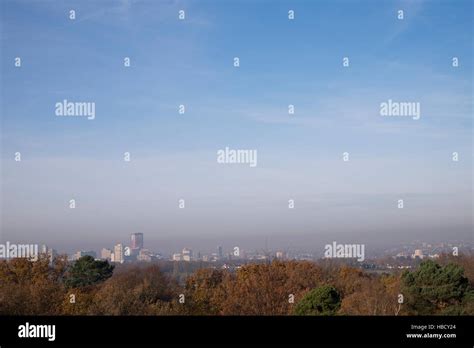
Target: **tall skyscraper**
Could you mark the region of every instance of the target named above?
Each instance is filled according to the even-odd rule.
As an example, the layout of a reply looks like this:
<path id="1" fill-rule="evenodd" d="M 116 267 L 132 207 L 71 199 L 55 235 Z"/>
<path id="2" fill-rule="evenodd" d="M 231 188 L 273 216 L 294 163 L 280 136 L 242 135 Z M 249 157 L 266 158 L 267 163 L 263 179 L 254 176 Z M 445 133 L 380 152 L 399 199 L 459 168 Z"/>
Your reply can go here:
<path id="1" fill-rule="evenodd" d="M 131 235 L 131 246 L 130 244 L 131 249 L 142 249 L 144 244 L 143 243 L 143 233 L 134 233 L 132 234 Z"/>
<path id="2" fill-rule="evenodd" d="M 223 251 L 222 246 L 218 246 L 217 249 L 217 254 L 220 260 L 221 259 L 223 258 Z"/>
<path id="3" fill-rule="evenodd" d="M 114 257 L 113 262 L 119 263 L 123 263 L 124 261 L 124 249 L 122 244 L 120 243 L 114 246 Z"/>

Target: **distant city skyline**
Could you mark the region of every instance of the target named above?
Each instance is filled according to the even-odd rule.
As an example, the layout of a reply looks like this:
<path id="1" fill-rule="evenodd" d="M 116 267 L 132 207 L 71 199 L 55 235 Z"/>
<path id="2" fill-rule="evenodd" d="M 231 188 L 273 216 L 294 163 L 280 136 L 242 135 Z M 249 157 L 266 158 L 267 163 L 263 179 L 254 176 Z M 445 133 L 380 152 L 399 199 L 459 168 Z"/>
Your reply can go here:
<path id="1" fill-rule="evenodd" d="M 278 253 L 286 258 L 292 258 L 288 255 L 311 255 L 311 258 L 321 258 L 324 254 L 324 244 L 318 245 L 313 245 L 309 248 L 297 248 L 285 246 L 278 246 L 268 247 L 268 239 L 263 248 L 255 245 L 244 248 L 240 245 L 234 245 L 224 248 L 219 244 L 215 248 L 211 245 L 195 249 L 195 246 L 188 244 L 181 249 L 165 249 L 162 247 L 157 249 L 149 245 L 142 244 L 134 248 L 135 239 L 137 235 L 141 235 L 142 241 L 145 236 L 141 233 L 132 233 L 128 242 L 126 241 L 118 241 L 109 245 L 103 245 L 97 253 L 97 249 L 77 248 L 72 252 L 64 250 L 58 250 L 49 245 L 42 245 L 41 249 L 43 253 L 47 253 L 47 250 L 54 250 L 54 254 L 60 254 L 77 255 L 73 258 L 78 258 L 85 255 L 89 255 L 97 258 L 108 259 L 109 261 L 121 263 L 127 260 L 136 260 L 143 251 L 147 255 L 161 259 L 179 261 L 202 260 L 202 256 L 209 256 L 215 260 L 225 260 L 229 258 L 236 259 L 242 258 L 246 259 L 248 255 L 271 255 L 278 258 Z M 452 253 L 456 247 L 456 253 L 460 250 L 470 253 L 474 251 L 474 244 L 471 239 L 466 241 L 458 240 L 452 240 L 438 241 L 428 240 L 424 241 L 414 240 L 404 243 L 398 243 L 382 245 L 368 244 L 368 257 L 394 256 L 392 250 L 413 250 L 422 253 L 422 249 L 429 250 L 441 249 L 444 252 Z M 182 258 L 185 254 L 190 256 L 187 258 Z M 114 254 L 120 253 L 118 259 Z M 333 245 L 338 241 L 332 241 Z M 146 261 L 143 257 L 140 261 Z M 235 254 L 236 248 L 238 252 Z"/>

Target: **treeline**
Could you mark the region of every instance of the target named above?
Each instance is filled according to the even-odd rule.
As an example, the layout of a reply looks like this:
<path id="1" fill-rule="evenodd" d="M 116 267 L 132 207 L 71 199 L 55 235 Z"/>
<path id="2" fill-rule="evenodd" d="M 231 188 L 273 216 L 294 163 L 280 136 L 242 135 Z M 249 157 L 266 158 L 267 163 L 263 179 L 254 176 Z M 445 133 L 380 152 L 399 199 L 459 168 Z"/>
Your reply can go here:
<path id="1" fill-rule="evenodd" d="M 184 284 L 155 264 L 123 267 L 119 271 L 105 261 L 98 261 L 86 256 L 71 264 L 63 257 L 57 257 L 51 266 L 47 257 L 34 262 L 24 259 L 0 260 L 0 315 L 7 315 L 444 315 L 474 315 L 474 256 L 444 256 L 436 262 L 430 260 L 422 262 L 417 269 L 389 274 L 375 274 L 328 260 L 316 263 L 303 261 L 275 261 L 264 264 L 248 264 L 234 272 L 207 268 L 197 270 L 187 277 Z"/>

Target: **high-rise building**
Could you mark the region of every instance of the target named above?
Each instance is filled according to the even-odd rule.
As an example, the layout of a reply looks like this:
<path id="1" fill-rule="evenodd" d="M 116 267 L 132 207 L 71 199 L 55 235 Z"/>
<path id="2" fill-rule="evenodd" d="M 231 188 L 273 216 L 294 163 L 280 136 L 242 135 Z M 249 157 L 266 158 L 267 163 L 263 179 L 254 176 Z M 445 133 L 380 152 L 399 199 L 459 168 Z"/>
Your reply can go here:
<path id="1" fill-rule="evenodd" d="M 114 246 L 114 257 L 113 262 L 119 263 L 123 263 L 124 261 L 124 248 L 122 244 L 120 243 Z"/>
<path id="2" fill-rule="evenodd" d="M 104 247 L 101 251 L 101 258 L 105 260 L 111 260 L 112 250 L 105 248 Z"/>
<path id="3" fill-rule="evenodd" d="M 182 259 L 189 262 L 193 258 L 193 254 L 192 250 L 188 248 L 184 248 L 182 251 Z"/>
<path id="4" fill-rule="evenodd" d="M 50 265 L 52 265 L 54 260 L 58 255 L 56 250 L 51 248 L 51 249 L 48 250 L 48 256 Z"/>
<path id="5" fill-rule="evenodd" d="M 218 246 L 217 249 L 217 255 L 219 259 L 222 259 L 223 257 L 223 251 L 222 246 Z"/>
<path id="6" fill-rule="evenodd" d="M 134 233 L 132 234 L 131 235 L 131 246 L 130 244 L 131 249 L 142 249 L 144 244 L 143 241 L 143 233 Z"/>

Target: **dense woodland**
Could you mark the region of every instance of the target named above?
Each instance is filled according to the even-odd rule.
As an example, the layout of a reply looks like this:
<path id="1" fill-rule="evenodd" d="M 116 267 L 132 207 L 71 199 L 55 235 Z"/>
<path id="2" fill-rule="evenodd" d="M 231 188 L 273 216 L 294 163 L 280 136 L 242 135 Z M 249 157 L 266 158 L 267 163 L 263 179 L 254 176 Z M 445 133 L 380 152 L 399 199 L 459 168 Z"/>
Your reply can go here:
<path id="1" fill-rule="evenodd" d="M 196 269 L 184 278 L 172 270 L 157 264 L 130 265 L 115 267 L 106 261 L 99 261 L 86 256 L 72 263 L 59 256 L 51 265 L 47 257 L 35 261 L 16 259 L 0 261 L 0 315 L 7 315 L 441 315 L 474 315 L 474 256 L 461 255 L 456 257 L 443 255 L 440 259 L 423 261 L 413 270 L 388 273 L 375 273 L 328 260 L 318 262 L 298 261 L 274 261 L 267 263 L 245 265 L 236 271 L 207 268 Z"/>

